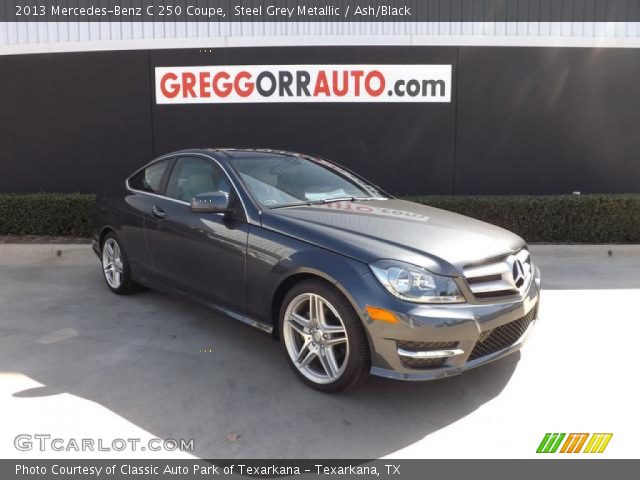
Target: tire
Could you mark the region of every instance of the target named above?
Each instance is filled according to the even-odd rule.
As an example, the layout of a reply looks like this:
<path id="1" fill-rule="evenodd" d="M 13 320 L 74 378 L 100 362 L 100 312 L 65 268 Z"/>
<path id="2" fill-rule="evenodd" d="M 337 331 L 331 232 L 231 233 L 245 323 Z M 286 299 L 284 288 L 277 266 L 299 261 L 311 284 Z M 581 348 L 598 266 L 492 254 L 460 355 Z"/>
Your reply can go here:
<path id="1" fill-rule="evenodd" d="M 132 280 L 130 266 L 125 252 L 120 241 L 114 233 L 110 232 L 104 237 L 101 248 L 101 256 L 103 277 L 109 289 L 114 293 L 120 295 L 130 294 L 138 291 L 142 288 Z"/>
<path id="2" fill-rule="evenodd" d="M 305 384 L 319 391 L 330 393 L 342 391 L 363 381 L 368 375 L 370 363 L 368 343 L 364 328 L 356 312 L 343 295 L 331 285 L 323 281 L 314 279 L 303 281 L 291 288 L 283 300 L 279 315 L 279 332 L 284 355 L 291 368 Z"/>

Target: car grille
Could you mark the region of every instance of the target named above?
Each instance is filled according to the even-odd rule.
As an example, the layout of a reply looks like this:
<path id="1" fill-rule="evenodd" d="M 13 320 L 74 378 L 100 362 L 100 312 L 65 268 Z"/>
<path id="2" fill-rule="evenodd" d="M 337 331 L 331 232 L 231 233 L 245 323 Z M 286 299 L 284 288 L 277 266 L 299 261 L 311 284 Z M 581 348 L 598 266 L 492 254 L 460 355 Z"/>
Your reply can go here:
<path id="1" fill-rule="evenodd" d="M 533 276 L 533 268 L 528 250 L 524 248 L 516 253 L 483 265 L 465 267 L 464 274 L 471 291 L 477 299 L 484 300 L 516 295 L 527 290 Z"/>
<path id="2" fill-rule="evenodd" d="M 458 342 L 427 342 L 405 341 L 397 341 L 397 347 L 410 351 L 424 351 L 433 350 L 452 349 L 458 347 Z M 422 358 L 422 359 L 399 356 L 404 367 L 421 369 L 442 367 L 447 359 L 445 358 Z"/>
<path id="3" fill-rule="evenodd" d="M 468 360 L 471 361 L 502 350 L 514 344 L 522 337 L 536 317 L 537 313 L 537 307 L 529 312 L 526 316 L 501 326 L 495 328 L 487 332 L 484 332 L 482 340 L 477 342 Z"/>

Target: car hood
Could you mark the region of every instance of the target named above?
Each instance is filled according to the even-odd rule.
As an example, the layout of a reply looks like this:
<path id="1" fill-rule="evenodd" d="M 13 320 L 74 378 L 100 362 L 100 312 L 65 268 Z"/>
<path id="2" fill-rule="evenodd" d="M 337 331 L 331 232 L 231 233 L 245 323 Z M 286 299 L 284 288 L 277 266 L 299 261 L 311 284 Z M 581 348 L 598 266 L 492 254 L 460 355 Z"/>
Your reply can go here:
<path id="1" fill-rule="evenodd" d="M 452 276 L 461 276 L 464 266 L 481 262 L 517 251 L 525 245 L 520 237 L 502 228 L 477 220 L 447 211 L 403 200 L 392 199 L 384 200 L 335 202 L 319 205 L 290 207 L 264 211 L 262 217 L 263 227 L 336 252 L 367 263 L 381 259 L 399 260 L 426 268 L 434 273 Z"/>

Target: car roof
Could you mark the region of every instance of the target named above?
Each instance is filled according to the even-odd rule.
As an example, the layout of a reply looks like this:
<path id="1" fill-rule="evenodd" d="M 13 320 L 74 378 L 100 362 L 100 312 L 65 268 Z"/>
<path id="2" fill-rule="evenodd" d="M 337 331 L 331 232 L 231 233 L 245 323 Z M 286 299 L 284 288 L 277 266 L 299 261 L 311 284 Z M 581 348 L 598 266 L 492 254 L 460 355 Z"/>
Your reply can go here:
<path id="1" fill-rule="evenodd" d="M 278 156 L 301 157 L 310 159 L 314 158 L 311 156 L 293 152 L 269 149 L 257 148 L 253 149 L 249 148 L 197 148 L 195 149 L 185 149 L 169 153 L 162 156 L 171 156 L 180 154 L 197 153 L 213 156 L 219 160 L 227 160 L 239 158 L 247 159 L 248 158 L 260 158 Z"/>

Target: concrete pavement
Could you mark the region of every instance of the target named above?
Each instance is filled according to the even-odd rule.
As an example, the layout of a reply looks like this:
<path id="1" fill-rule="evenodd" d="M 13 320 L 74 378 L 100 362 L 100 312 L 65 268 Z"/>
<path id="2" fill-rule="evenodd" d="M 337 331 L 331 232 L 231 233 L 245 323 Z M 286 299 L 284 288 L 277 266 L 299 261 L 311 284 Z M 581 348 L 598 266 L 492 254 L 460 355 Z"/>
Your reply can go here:
<path id="1" fill-rule="evenodd" d="M 44 433 L 61 439 L 102 439 L 107 446 L 116 438 L 140 438 L 143 447 L 150 438 L 194 439 L 192 455 L 205 458 L 424 457 L 535 457 L 535 449 L 545 432 L 614 432 L 606 457 L 638 457 L 640 383 L 637 371 L 640 353 L 633 340 L 640 338 L 640 255 L 589 251 L 566 253 L 534 247 L 534 259 L 544 271 L 541 318 L 522 352 L 456 377 L 429 383 L 405 383 L 373 378 L 355 390 L 339 395 L 323 395 L 302 385 L 286 365 L 278 344 L 262 333 L 199 306 L 150 291 L 127 297 L 116 297 L 105 288 L 96 257 L 84 246 L 52 247 L 45 252 L 0 245 L 0 411 L 4 412 L 0 440 L 0 457 L 184 456 L 179 452 L 126 451 L 118 452 L 17 451 L 14 446 L 15 435 Z"/>

